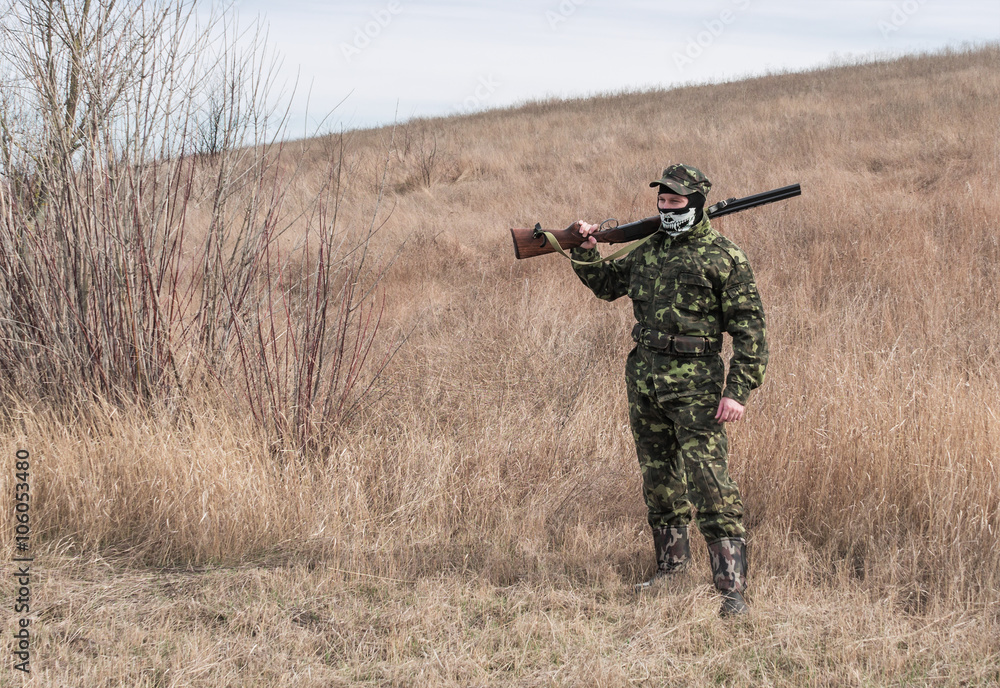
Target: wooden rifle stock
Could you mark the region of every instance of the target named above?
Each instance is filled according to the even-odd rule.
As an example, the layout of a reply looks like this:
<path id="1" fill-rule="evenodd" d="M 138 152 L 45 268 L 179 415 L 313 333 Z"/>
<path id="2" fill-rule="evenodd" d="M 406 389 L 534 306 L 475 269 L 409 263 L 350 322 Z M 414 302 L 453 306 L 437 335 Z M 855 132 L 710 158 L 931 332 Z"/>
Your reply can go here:
<path id="1" fill-rule="evenodd" d="M 705 213 L 711 219 L 766 204 L 794 197 L 802 194 L 799 183 L 742 198 L 730 198 L 709 207 Z M 600 243 L 624 243 L 641 239 L 657 231 L 662 223 L 658 215 L 622 225 L 618 225 L 594 232 L 592 236 Z M 515 257 L 521 259 L 556 252 L 544 236 L 540 224 L 531 229 L 515 228 L 510 229 L 513 238 Z M 563 230 L 551 230 L 552 234 L 563 249 L 577 248 L 585 241 L 579 233 L 579 223 L 575 222 Z M 605 221 L 602 226 L 612 221 Z"/>

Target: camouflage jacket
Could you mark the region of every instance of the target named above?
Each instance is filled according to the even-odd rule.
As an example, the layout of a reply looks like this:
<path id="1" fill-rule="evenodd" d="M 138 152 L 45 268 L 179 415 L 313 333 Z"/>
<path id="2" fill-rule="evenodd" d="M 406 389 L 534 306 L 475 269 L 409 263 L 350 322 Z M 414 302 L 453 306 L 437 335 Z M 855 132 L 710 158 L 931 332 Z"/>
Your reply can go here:
<path id="1" fill-rule="evenodd" d="M 573 265 L 575 272 L 597 297 L 610 301 L 627 294 L 632 299 L 634 314 L 639 326 L 662 334 L 712 338 L 721 345 L 721 333 L 728 332 L 732 336 L 733 353 L 723 395 L 745 405 L 751 391 L 763 382 L 768 356 L 765 334 L 765 316 L 752 271 L 745 254 L 731 241 L 712 230 L 709 219 L 704 219 L 689 232 L 674 239 L 661 230 L 645 244 L 621 259 L 594 266 Z M 639 346 L 639 353 L 648 365 L 632 366 L 629 371 L 648 370 L 650 377 L 647 383 L 655 387 L 661 400 L 722 389 L 724 371 L 721 357 L 717 354 L 693 357 L 662 353 Z M 573 258 L 593 262 L 601 258 L 597 250 L 574 249 Z"/>

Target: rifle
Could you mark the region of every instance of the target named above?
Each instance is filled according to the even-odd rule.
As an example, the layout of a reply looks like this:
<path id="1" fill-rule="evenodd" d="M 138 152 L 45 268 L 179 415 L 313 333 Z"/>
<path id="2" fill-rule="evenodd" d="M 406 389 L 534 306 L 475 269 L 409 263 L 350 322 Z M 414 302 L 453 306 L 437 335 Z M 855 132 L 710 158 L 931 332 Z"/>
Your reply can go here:
<path id="1" fill-rule="evenodd" d="M 787 186 L 740 198 L 732 198 L 721 201 L 709 207 L 705 214 L 711 219 L 801 195 L 800 183 Z M 591 235 L 600 243 L 624 243 L 642 239 L 656 232 L 661 227 L 661 218 L 657 215 L 622 225 L 612 218 L 601 223 L 600 229 Z M 556 248 L 552 246 L 539 223 L 532 229 L 511 229 L 516 259 L 528 258 L 555 252 Z M 579 233 L 579 226 L 575 222 L 567 228 L 549 232 L 563 249 L 579 247 L 585 240 Z"/>

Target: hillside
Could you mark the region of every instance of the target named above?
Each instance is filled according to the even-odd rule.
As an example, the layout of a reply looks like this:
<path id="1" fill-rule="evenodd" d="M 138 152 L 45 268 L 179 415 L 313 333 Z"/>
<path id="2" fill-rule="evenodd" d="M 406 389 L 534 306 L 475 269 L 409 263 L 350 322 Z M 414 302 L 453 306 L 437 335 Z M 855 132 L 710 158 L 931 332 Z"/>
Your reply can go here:
<path id="1" fill-rule="evenodd" d="M 33 517 L 46 538 L 36 652 L 42 673 L 30 684 L 147 685 L 995 685 L 1000 682 L 1000 480 L 1000 343 L 1000 48 L 995 46 L 709 85 L 542 103 L 288 144 L 303 192 L 319 183 L 326 152 L 344 145 L 352 181 L 341 202 L 345 232 L 362 229 L 382 188 L 372 255 L 388 268 L 379 284 L 385 307 L 375 357 L 406 336 L 358 417 L 321 457 L 281 454 L 241 411 L 209 398 L 183 422 L 114 411 L 80 425 L 25 408 L 4 434 L 8 455 L 27 445 L 38 458 Z M 656 200 L 647 183 L 672 161 L 699 166 L 715 184 L 708 202 L 801 182 L 802 197 L 718 220 L 714 225 L 746 251 L 754 268 L 768 317 L 771 358 L 765 385 L 751 396 L 746 419 L 729 428 L 732 471 L 744 495 L 752 548 L 749 620 L 729 624 L 716 618 L 703 540 L 692 539 L 697 566 L 673 587 L 636 599 L 630 587 L 655 567 L 625 404 L 623 368 L 633 316 L 626 298 L 609 304 L 594 299 L 559 255 L 514 261 L 508 227 L 651 216 Z"/>

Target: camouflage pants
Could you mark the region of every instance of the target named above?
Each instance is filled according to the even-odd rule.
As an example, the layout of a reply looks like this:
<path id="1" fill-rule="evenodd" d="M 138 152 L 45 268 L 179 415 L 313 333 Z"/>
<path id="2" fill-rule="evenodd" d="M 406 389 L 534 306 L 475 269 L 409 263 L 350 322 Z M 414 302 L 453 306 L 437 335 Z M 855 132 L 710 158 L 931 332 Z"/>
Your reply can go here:
<path id="1" fill-rule="evenodd" d="M 686 526 L 691 520 L 693 506 L 696 523 L 707 542 L 728 538 L 746 537 L 742 523 L 743 506 L 738 488 L 729 475 L 727 463 L 727 437 L 724 425 L 714 419 L 720 399 L 720 391 L 677 397 L 656 389 L 649 377 L 636 375 L 642 363 L 634 361 L 634 352 L 630 357 L 627 379 L 630 420 L 643 479 L 643 492 L 648 510 L 648 520 L 652 528 Z"/>

